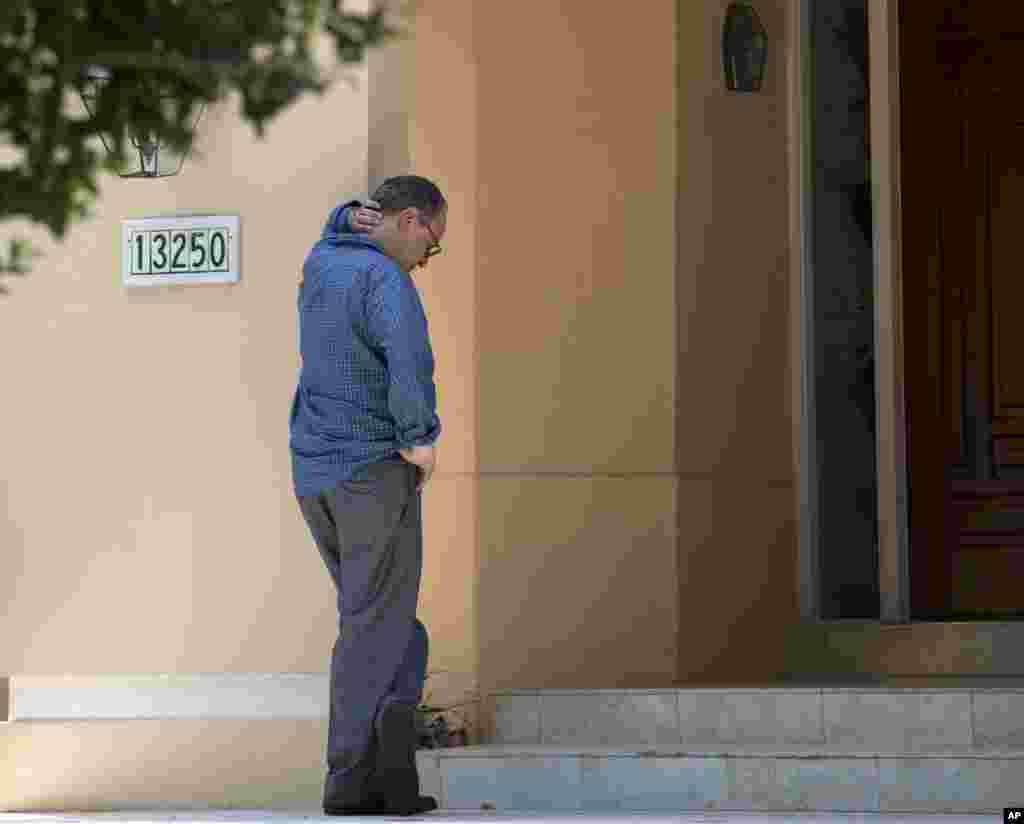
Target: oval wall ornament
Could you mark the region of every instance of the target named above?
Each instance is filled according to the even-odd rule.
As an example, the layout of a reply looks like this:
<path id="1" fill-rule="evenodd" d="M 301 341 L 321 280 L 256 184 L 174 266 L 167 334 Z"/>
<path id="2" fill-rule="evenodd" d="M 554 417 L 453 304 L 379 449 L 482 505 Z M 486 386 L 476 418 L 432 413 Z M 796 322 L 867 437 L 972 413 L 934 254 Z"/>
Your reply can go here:
<path id="1" fill-rule="evenodd" d="M 729 5 L 723 26 L 722 43 L 722 55 L 726 86 L 729 91 L 750 93 L 761 91 L 767 60 L 767 33 L 755 9 L 747 3 L 734 2 Z"/>

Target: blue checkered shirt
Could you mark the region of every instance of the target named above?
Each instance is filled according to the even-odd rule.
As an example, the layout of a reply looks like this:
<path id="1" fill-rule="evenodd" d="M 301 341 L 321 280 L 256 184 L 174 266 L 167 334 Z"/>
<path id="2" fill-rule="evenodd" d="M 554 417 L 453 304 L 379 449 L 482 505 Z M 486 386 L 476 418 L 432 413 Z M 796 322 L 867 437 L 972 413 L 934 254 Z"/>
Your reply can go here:
<path id="1" fill-rule="evenodd" d="M 373 240 L 349 232 L 346 211 L 358 201 L 337 206 L 329 216 L 322 235 L 305 259 L 297 303 L 302 366 L 290 413 L 290 445 L 295 495 L 314 495 L 343 481 L 356 478 L 367 465 L 381 461 L 402 461 L 398 449 L 435 443 L 442 429 L 436 411 L 433 356 L 425 313 L 413 280 Z"/>

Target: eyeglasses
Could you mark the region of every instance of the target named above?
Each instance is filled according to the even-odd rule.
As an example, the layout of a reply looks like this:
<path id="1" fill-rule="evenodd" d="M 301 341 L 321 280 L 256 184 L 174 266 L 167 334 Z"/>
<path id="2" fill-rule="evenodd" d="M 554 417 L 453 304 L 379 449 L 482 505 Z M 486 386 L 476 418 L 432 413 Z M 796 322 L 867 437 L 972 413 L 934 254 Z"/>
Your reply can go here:
<path id="1" fill-rule="evenodd" d="M 427 230 L 432 240 L 432 246 L 427 249 L 424 255 L 424 259 L 428 259 L 442 252 L 442 248 L 437 237 L 431 228 L 428 222 L 424 222 L 423 224 Z"/>

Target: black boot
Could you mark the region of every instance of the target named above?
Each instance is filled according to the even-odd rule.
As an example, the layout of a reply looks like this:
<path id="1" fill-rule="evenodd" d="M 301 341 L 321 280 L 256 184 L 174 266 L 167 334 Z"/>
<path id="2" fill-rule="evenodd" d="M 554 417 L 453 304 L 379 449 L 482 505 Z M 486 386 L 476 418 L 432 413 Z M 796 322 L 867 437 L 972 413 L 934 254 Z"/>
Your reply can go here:
<path id="1" fill-rule="evenodd" d="M 372 767 L 361 765 L 348 772 L 343 786 L 336 778 L 329 774 L 325 786 L 322 808 L 325 814 L 331 816 L 360 815 L 372 815 L 380 813 L 380 805 L 373 796 Z"/>
<path id="2" fill-rule="evenodd" d="M 386 705 L 375 720 L 375 731 L 377 739 L 377 769 L 370 781 L 373 794 L 385 812 L 402 816 L 416 815 L 436 810 L 438 806 L 435 798 L 420 795 L 419 779 L 415 760 L 418 742 L 415 724 L 415 705 L 392 702 Z"/>
<path id="3" fill-rule="evenodd" d="M 410 782 L 407 774 L 397 775 L 380 772 L 374 776 L 373 784 L 376 801 L 374 812 L 365 812 L 364 814 L 411 816 L 431 812 L 439 808 L 434 797 L 419 795 L 418 790 L 415 795 L 409 793 L 407 787 Z"/>

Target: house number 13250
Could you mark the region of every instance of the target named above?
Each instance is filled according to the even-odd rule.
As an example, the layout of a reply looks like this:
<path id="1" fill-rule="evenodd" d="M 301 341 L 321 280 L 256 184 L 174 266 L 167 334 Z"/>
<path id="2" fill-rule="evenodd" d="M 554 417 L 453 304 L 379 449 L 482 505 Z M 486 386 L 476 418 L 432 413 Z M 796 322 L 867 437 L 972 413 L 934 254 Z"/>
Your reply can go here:
<path id="1" fill-rule="evenodd" d="M 230 230 L 226 227 L 203 227 L 199 228 L 160 230 L 136 230 L 129 234 L 131 262 L 130 275 L 146 275 L 166 273 L 197 273 L 226 272 L 231 268 L 230 253 Z"/>
<path id="2" fill-rule="evenodd" d="M 240 278 L 240 217 L 232 214 L 191 214 L 133 218 L 121 220 L 121 283 L 127 287 L 159 287 L 169 285 L 194 285 L 238 282 Z"/>

